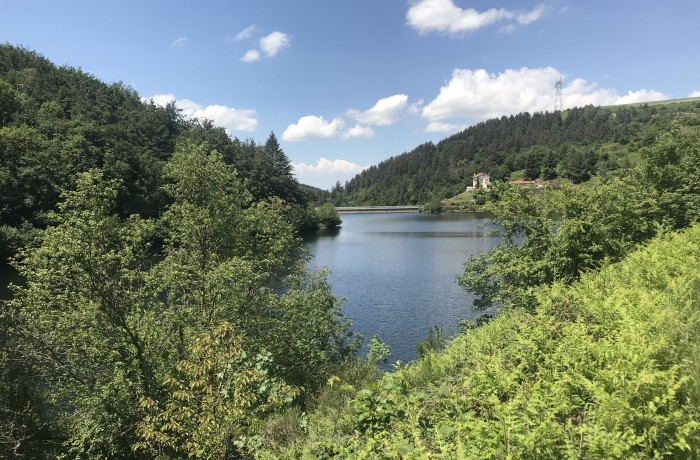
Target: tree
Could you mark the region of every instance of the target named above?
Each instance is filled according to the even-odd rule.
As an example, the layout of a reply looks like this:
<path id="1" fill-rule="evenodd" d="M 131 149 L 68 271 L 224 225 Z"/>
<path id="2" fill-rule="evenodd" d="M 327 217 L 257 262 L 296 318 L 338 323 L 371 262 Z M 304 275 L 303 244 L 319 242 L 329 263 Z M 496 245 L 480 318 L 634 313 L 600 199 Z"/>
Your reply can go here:
<path id="1" fill-rule="evenodd" d="M 654 196 L 649 194 L 648 188 L 631 178 L 613 180 L 607 183 L 597 181 L 589 187 L 569 187 L 541 192 L 507 186 L 494 190 L 499 193 L 499 200 L 490 204 L 487 208 L 494 213 L 494 222 L 503 241 L 487 253 L 473 257 L 466 263 L 464 273 L 459 279 L 460 285 L 480 297 L 473 302 L 475 307 L 483 309 L 499 306 L 517 305 L 527 307 L 534 305 L 534 287 L 558 281 L 569 283 L 579 278 L 581 274 L 622 258 L 632 249 L 655 235 L 660 218 L 659 206 Z"/>
<path id="2" fill-rule="evenodd" d="M 552 244 L 554 223 L 550 217 L 546 204 L 539 195 L 534 195 L 530 190 L 506 184 L 498 184 L 493 187 L 492 194 L 498 195 L 498 200 L 487 205 L 487 209 L 494 213 L 494 223 L 503 241 L 487 253 L 473 257 L 466 263 L 464 274 L 458 278 L 459 285 L 480 297 L 473 301 L 476 308 L 486 310 L 496 306 L 518 302 L 530 303 L 529 288 L 549 281 L 552 277 L 552 271 L 547 258 L 548 249 Z"/>
<path id="3" fill-rule="evenodd" d="M 223 323 L 211 331 L 198 336 L 189 347 L 187 356 L 177 364 L 176 374 L 167 376 L 164 382 L 168 391 L 168 396 L 161 408 L 154 399 L 142 398 L 141 403 L 150 413 L 139 425 L 138 432 L 142 440 L 135 444 L 134 450 L 193 458 L 223 459 L 236 458 L 256 447 L 255 437 L 245 436 L 251 424 L 271 412 L 290 404 L 300 390 L 288 386 L 281 380 L 271 375 L 272 360 L 268 354 L 251 355 L 245 351 L 241 339 L 230 324 Z"/>
<path id="4" fill-rule="evenodd" d="M 570 180 L 574 183 L 580 183 L 589 180 L 595 172 L 596 168 L 597 157 L 596 153 L 591 150 L 585 150 L 575 149 L 564 162 L 561 173 L 562 176 Z"/>
<path id="5" fill-rule="evenodd" d="M 182 415 L 181 409 L 201 408 L 201 435 L 210 428 L 205 421 L 209 403 L 218 404 L 215 415 L 239 424 L 232 436 L 215 434 L 200 455 L 215 456 L 224 443 L 249 435 L 250 421 L 294 398 L 299 401 L 324 382 L 333 369 L 353 352 L 348 326 L 322 273 L 309 273 L 305 267 L 306 255 L 285 215 L 285 204 L 278 198 L 254 203 L 232 166 L 226 165 L 218 152 L 185 141 L 166 166 L 166 190 L 172 201 L 159 224 L 135 215 L 124 218 L 115 213 L 120 182 L 104 179 L 97 169 L 79 175 L 75 191 L 67 192 L 54 218 L 57 225 L 46 230 L 40 245 L 26 250 L 19 268 L 28 281 L 12 302 L 13 344 L 17 344 L 19 357 L 29 363 L 40 394 L 36 401 L 46 400 L 59 453 L 76 457 L 131 458 L 135 455 L 150 457 L 158 451 L 161 439 L 149 438 L 148 433 L 166 433 L 177 439 L 168 444 L 176 452 L 200 434 L 167 429 L 161 421 Z M 238 389 L 265 396 L 252 406 L 242 400 L 216 399 L 217 374 L 199 366 L 204 359 L 231 361 L 229 384 Z M 157 253 L 152 245 L 157 229 L 164 237 L 163 253 Z M 183 388 L 192 389 L 192 398 L 183 406 L 179 396 Z M 135 431 L 145 419 L 150 431 Z M 9 429 L 13 420 L 0 420 Z"/>
<path id="6" fill-rule="evenodd" d="M 41 382 L 36 380 L 37 371 L 35 363 L 27 359 L 21 352 L 22 342 L 17 333 L 19 323 L 17 313 L 11 306 L 0 300 L 0 457 L 8 459 L 17 458 L 54 458 L 56 453 L 52 447 L 53 434 L 50 428 L 49 417 L 45 410 L 48 404 L 42 393 Z"/>
<path id="7" fill-rule="evenodd" d="M 543 180 L 551 180 L 557 178 L 557 173 L 556 169 L 558 161 L 556 157 L 552 151 L 547 151 L 544 155 L 542 162 L 542 167 L 541 171 L 540 176 Z"/>
<path id="8" fill-rule="evenodd" d="M 20 108 L 20 101 L 16 91 L 7 82 L 0 80 L 0 126 L 5 126 L 13 119 L 16 113 Z"/>
<path id="9" fill-rule="evenodd" d="M 271 168 L 277 175 L 283 177 L 292 175 L 292 168 L 288 158 L 280 146 L 274 132 L 271 132 L 264 145 L 264 150 L 270 162 Z"/>
<path id="10" fill-rule="evenodd" d="M 319 225 L 324 228 L 335 228 L 341 225 L 342 221 L 337 211 L 333 205 L 329 203 L 325 203 L 325 204 L 318 208 L 317 213 L 319 221 Z"/>
<path id="11" fill-rule="evenodd" d="M 532 180 L 536 179 L 540 176 L 540 172 L 542 163 L 542 159 L 540 153 L 532 151 L 526 154 L 523 162 L 524 174 L 526 179 Z"/>
<path id="12" fill-rule="evenodd" d="M 35 377 L 50 404 L 54 429 L 60 433 L 61 450 L 74 456 L 123 457 L 135 439 L 130 428 L 139 420 L 138 396 L 155 392 L 156 357 L 159 343 L 151 334 L 159 312 L 151 307 L 153 300 L 143 288 L 153 258 L 149 253 L 153 225 L 138 218 L 120 219 L 112 214 L 118 189 L 116 181 L 105 181 L 99 172 L 93 170 L 79 176 L 76 190 L 65 194 L 56 217 L 57 225 L 45 230 L 41 246 L 26 251 L 18 268 L 27 281 L 26 287 L 18 290 L 11 304 L 18 317 L 16 329 L 22 356 L 36 371 Z"/>
<path id="13" fill-rule="evenodd" d="M 676 120 L 670 131 L 661 135 L 654 144 L 641 150 L 642 158 L 640 180 L 650 185 L 658 193 L 661 207 L 665 212 L 664 224 L 672 228 L 682 228 L 700 219 L 700 173 L 700 116 L 680 118 Z"/>

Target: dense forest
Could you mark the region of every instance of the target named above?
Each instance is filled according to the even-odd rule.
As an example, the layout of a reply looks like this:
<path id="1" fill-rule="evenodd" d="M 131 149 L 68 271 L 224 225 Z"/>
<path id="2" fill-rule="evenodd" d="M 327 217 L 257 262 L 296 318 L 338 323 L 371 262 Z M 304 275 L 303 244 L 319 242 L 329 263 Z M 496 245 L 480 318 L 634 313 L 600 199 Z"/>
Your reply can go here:
<path id="1" fill-rule="evenodd" d="M 185 120 L 174 106 L 159 107 L 122 84 L 106 84 L 76 68 L 56 66 L 35 52 L 4 44 L 0 48 L 0 257 L 11 262 L 24 280 L 0 311 L 0 458 L 152 458 L 159 455 L 185 456 L 202 450 L 236 456 L 256 445 L 254 424 L 284 406 L 299 407 L 358 346 L 322 273 L 310 272 L 306 265 L 308 255 L 298 232 L 339 223 L 333 207 L 313 208 L 311 195 L 293 178 L 291 165 L 272 133 L 264 144 L 232 138 L 206 120 Z"/>
<path id="2" fill-rule="evenodd" d="M 500 180 L 484 198 L 502 243 L 467 262 L 457 282 L 478 297 L 475 306 L 484 316 L 460 324 L 461 332 L 448 341 L 436 328 L 419 347 L 419 360 L 382 372 L 391 350 L 375 335 L 364 357 L 323 271 L 311 271 L 299 231 L 338 223 L 333 206 L 312 207 L 327 195 L 298 184 L 273 133 L 264 144 L 233 139 L 206 120 L 184 121 L 174 106 L 158 107 L 122 84 L 105 84 L 75 68 L 57 67 L 34 52 L 5 44 L 0 47 L 0 241 L 3 254 L 23 277 L 10 300 L 0 301 L 0 458 L 203 458 L 696 458 L 700 447 L 700 340 L 696 332 L 700 322 L 700 119 L 693 104 L 606 109 L 587 107 L 562 114 L 524 114 L 480 124 L 435 145 L 389 160 L 366 174 L 430 158 L 448 176 L 462 167 L 461 180 L 470 180 L 474 171 L 487 169 L 497 178 L 522 169 L 528 177 L 546 177 L 547 171 L 564 179 L 542 189 L 520 188 Z M 384 185 L 370 185 L 384 205 L 398 192 L 387 174 Z M 592 152 L 587 176 L 573 176 L 573 158 Z M 457 185 L 426 176 L 425 197 Z M 332 190 L 333 199 L 352 199 L 349 185 Z M 452 153 L 436 155 L 450 144 Z"/>
<path id="3" fill-rule="evenodd" d="M 606 108 L 590 106 L 570 109 L 565 112 L 523 113 L 481 122 L 435 144 L 430 142 L 421 145 L 409 152 L 395 156 L 367 169 L 342 185 L 338 182 L 331 190 L 331 200 L 336 206 L 425 204 L 435 199 L 449 198 L 463 192 L 472 182 L 473 173 L 487 172 L 492 180 L 507 180 L 515 173 L 517 178 L 550 180 L 561 178 L 577 183 L 584 182 L 596 175 L 615 175 L 631 167 L 636 160 L 639 149 L 652 143 L 658 134 L 667 130 L 675 117 L 683 113 L 700 113 L 700 99 L 693 101 L 656 105 L 635 105 Z"/>
<path id="4" fill-rule="evenodd" d="M 171 199 L 162 187 L 166 182 L 163 167 L 172 156 L 178 143 L 205 144 L 220 153 L 224 162 L 234 167 L 255 202 L 278 196 L 286 203 L 285 213 L 296 229 L 307 230 L 318 226 L 312 205 L 311 188 L 302 188 L 293 176 L 290 163 L 273 133 L 262 146 L 251 140 L 231 139 L 222 128 L 215 127 L 207 120 L 184 120 L 174 105 L 160 107 L 149 101 L 143 101 L 134 90 L 119 83 L 105 84 L 76 68 L 56 66 L 35 52 L 4 44 L 0 51 L 0 256 L 7 258 L 31 235 L 33 229 L 41 229 L 52 223 L 51 211 L 55 211 L 62 191 L 72 187 L 79 173 L 98 168 L 106 178 L 120 181 L 116 207 L 121 216 L 137 214 L 145 218 L 161 216 Z"/>

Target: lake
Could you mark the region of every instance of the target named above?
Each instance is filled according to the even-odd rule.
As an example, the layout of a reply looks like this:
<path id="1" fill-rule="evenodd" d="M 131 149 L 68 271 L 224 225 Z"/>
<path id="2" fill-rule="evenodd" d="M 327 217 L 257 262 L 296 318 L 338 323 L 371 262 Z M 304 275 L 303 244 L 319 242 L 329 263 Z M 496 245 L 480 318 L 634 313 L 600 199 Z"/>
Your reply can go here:
<path id="1" fill-rule="evenodd" d="M 336 296 L 346 298 L 342 308 L 345 314 L 353 323 L 353 330 L 362 334 L 368 340 L 376 333 L 389 345 L 392 352 L 389 362 L 407 362 L 416 358 L 416 345 L 426 338 L 428 327 L 439 325 L 448 337 L 459 331 L 458 324 L 461 319 L 473 319 L 481 314 L 472 310 L 473 297 L 456 284 L 456 276 L 463 272 L 464 264 L 471 256 L 488 251 L 499 242 L 499 238 L 490 236 L 484 226 L 490 222 L 490 215 L 482 213 L 435 214 L 406 213 L 342 214 L 343 223 L 340 229 L 322 232 L 306 239 L 314 256 L 311 262 L 312 267 L 326 267 L 330 269 L 329 281 Z"/>

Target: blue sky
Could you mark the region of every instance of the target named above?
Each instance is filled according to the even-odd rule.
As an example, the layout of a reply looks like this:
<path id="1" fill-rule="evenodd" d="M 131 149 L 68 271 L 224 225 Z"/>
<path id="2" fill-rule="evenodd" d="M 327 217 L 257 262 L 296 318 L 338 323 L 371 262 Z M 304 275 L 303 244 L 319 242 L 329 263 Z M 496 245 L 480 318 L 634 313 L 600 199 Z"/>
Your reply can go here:
<path id="1" fill-rule="evenodd" d="M 0 0 L 0 41 L 28 47 L 60 65 L 78 67 L 104 81 L 121 82 L 134 88 L 142 97 L 163 103 L 174 99 L 187 117 L 205 117 L 226 128 L 231 136 L 263 142 L 273 130 L 293 164 L 299 181 L 326 189 L 353 176 L 362 169 L 428 141 L 436 141 L 484 119 L 524 111 L 541 111 L 554 109 L 554 83 L 562 78 L 564 106 L 602 105 L 700 95 L 700 60 L 696 59 L 700 42 L 700 1 L 594 0 L 515 1 L 419 0 L 257 0 L 201 1 Z"/>

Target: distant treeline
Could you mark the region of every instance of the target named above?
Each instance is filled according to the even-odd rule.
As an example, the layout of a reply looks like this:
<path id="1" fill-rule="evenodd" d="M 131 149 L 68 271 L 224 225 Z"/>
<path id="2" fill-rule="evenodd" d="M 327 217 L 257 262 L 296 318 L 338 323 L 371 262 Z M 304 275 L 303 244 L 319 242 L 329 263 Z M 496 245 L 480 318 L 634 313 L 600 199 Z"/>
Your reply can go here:
<path id="1" fill-rule="evenodd" d="M 514 172 L 521 178 L 550 180 L 561 177 L 576 183 L 585 181 L 595 175 L 618 175 L 620 170 L 628 169 L 636 160 L 639 148 L 650 145 L 658 134 L 668 129 L 672 120 L 680 113 L 700 112 L 700 102 L 689 102 L 658 105 L 622 106 L 609 108 L 589 106 L 571 109 L 565 112 L 523 113 L 482 122 L 437 143 L 427 142 L 411 151 L 388 159 L 367 169 L 344 184 L 337 183 L 331 190 L 331 200 L 336 205 L 390 205 L 419 204 L 456 195 L 472 184 L 472 175 L 478 172 L 488 172 L 492 180 L 508 180 Z"/>

